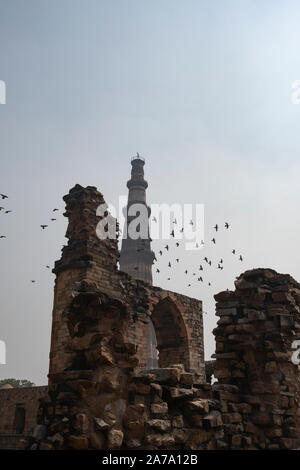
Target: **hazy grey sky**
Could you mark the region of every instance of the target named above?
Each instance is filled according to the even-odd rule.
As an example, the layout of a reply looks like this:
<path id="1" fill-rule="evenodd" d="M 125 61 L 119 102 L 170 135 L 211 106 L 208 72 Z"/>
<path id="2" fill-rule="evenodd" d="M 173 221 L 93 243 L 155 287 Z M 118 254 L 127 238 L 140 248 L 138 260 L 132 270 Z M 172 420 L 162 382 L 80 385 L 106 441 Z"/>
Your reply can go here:
<path id="1" fill-rule="evenodd" d="M 300 105 L 291 105 L 291 83 L 300 78 L 300 3 L 296 1 L 111 0 L 1 0 L 0 5 L 0 78 L 7 84 L 7 105 L 0 105 L 0 191 L 10 197 L 1 204 L 14 213 L 0 215 L 0 233 L 8 237 L 0 241 L 0 338 L 7 343 L 7 366 L 0 365 L 0 379 L 10 376 L 30 379 L 39 384 L 46 383 L 48 368 L 54 276 L 45 266 L 59 259 L 67 221 L 61 214 L 56 222 L 49 222 L 54 207 L 64 208 L 62 197 L 75 183 L 98 186 L 108 202 L 116 203 L 119 195 L 126 194 L 126 182 L 130 174 L 130 157 L 138 151 L 146 158 L 146 177 L 149 183 L 148 203 L 205 203 L 206 241 L 212 239 L 212 227 L 217 222 L 221 225 L 228 219 L 233 230 L 220 233 L 215 248 L 205 248 L 197 259 L 194 252 L 180 253 L 184 265 L 191 266 L 207 255 L 216 261 L 223 256 L 225 267 L 223 271 L 212 270 L 209 277 L 213 285 L 188 288 L 182 269 L 172 275 L 174 279 L 166 282 L 167 268 L 155 280 L 156 284 L 202 299 L 205 312 L 205 338 L 207 357 L 214 351 L 214 342 L 211 332 L 215 324 L 213 294 L 233 286 L 234 279 L 240 272 L 253 267 L 271 267 L 300 279 L 299 248 Z M 230 253 L 234 247 L 245 256 L 244 263 L 238 262 Z M 41 223 L 50 224 L 45 232 L 40 229 Z"/>

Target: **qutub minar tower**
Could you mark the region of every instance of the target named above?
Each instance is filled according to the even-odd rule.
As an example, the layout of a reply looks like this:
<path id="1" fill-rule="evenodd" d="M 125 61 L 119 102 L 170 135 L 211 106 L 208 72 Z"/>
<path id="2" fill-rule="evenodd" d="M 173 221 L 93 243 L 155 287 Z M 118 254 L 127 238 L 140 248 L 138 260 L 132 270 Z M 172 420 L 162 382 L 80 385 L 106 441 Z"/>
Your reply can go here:
<path id="1" fill-rule="evenodd" d="M 120 265 L 120 270 L 127 273 L 134 278 L 142 280 L 152 285 L 152 267 L 155 255 L 151 248 L 151 241 L 149 229 L 149 219 L 151 212 L 150 208 L 146 202 L 146 191 L 148 184 L 144 177 L 144 168 L 145 160 L 138 154 L 131 159 L 132 170 L 131 168 L 131 178 L 127 183 L 128 191 L 128 201 L 125 214 L 127 226 L 124 231 L 127 235 L 122 240 L 122 244 L 119 261 Z M 145 230 L 141 230 L 141 236 L 136 239 L 131 238 L 128 233 L 128 226 L 132 220 L 136 218 L 139 214 L 129 215 L 128 214 L 130 207 L 135 204 L 142 204 L 146 209 L 147 219 L 142 221 Z M 155 332 L 151 319 L 149 322 L 148 341 L 148 367 L 153 367 L 157 366 L 157 344 Z"/>

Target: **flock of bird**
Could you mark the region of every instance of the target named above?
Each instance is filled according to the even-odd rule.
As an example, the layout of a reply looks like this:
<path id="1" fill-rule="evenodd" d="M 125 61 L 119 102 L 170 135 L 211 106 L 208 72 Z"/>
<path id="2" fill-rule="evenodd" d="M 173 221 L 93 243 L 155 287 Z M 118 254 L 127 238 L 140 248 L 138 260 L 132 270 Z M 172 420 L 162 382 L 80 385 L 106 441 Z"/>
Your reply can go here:
<path id="1" fill-rule="evenodd" d="M 199 262 L 198 273 L 185 269 L 184 273 L 187 277 L 192 273 L 193 278 L 202 283 L 206 281 L 208 286 L 211 286 L 211 282 L 204 274 L 204 264 L 208 267 L 213 267 L 212 260 L 206 256 L 201 260 Z M 170 244 L 166 244 L 163 249 L 158 250 L 159 259 L 163 259 L 164 256 L 169 253 Z M 209 241 L 213 245 L 217 244 L 216 235 L 220 229 L 220 227 L 217 223 L 213 228 L 215 232 L 213 238 Z M 178 265 L 181 261 L 179 257 L 177 257 L 173 260 L 168 259 L 168 269 L 171 269 L 174 265 Z M 170 235 L 175 241 L 174 247 L 175 249 L 180 247 L 180 242 L 175 240 L 175 231 L 174 227 L 171 231 Z M 221 271 L 224 269 L 224 262 L 222 257 L 216 264 L 216 268 Z M 161 271 L 159 262 L 155 255 L 154 262 L 157 267 L 155 272 L 160 275 Z M 8 214 L 13 211 L 0 206 L 0 213 Z M 45 223 L 40 225 L 41 230 L 45 230 L 49 225 Z M 225 229 L 227 230 L 231 227 L 228 222 L 224 222 Z M 2 200 L 8 199 L 8 196 L 0 193 Z M 237 255 L 236 248 L 231 250 L 232 255 Z M 58 219 L 51 217 L 49 222 L 54 222 Z M 240 254 L 238 260 L 242 262 L 244 257 Z M 184 233 L 184 226 L 179 230 L 180 234 Z M 187 287 L 192 287 L 191 280 L 187 283 Z M 152 221 L 156 223 L 157 221 L 156 217 L 152 217 Z M 55 208 L 51 211 L 54 213 L 60 210 Z M 178 224 L 176 218 L 173 222 L 174 226 Z M 0 235 L 0 239 L 5 239 L 6 235 Z M 195 248 L 199 248 L 199 244 L 195 243 Z M 166 280 L 170 281 L 172 277 L 168 276 Z M 200 245 L 204 245 L 204 241 L 202 239 Z M 30 281 L 35 284 L 36 280 L 33 279 Z M 190 225 L 194 225 L 194 223 L 191 219 Z M 140 248 L 136 251 L 143 251 L 145 250 Z M 45 268 L 50 269 L 49 264 Z M 138 266 L 134 269 L 138 270 Z"/>
<path id="2" fill-rule="evenodd" d="M 0 213 L 1 211 L 5 214 L 11 213 L 13 211 L 11 210 L 6 210 L 4 207 L 0 206 Z M 48 224 L 41 224 L 40 226 L 42 230 L 45 230 L 48 226 Z M 0 193 L 0 198 L 1 196 L 2 200 L 8 199 L 8 196 Z M 0 235 L 0 239 L 3 239 L 8 238 L 5 235 Z M 57 219 L 53 217 L 51 217 L 50 220 L 52 222 L 56 221 Z M 59 209 L 57 208 L 55 208 L 51 211 L 54 212 L 59 211 Z M 36 280 L 32 279 L 31 282 L 32 283 L 36 283 Z M 50 266 L 48 265 L 45 266 L 47 267 L 45 268 L 50 269 Z"/>
<path id="3" fill-rule="evenodd" d="M 211 281 L 207 279 L 209 278 L 211 273 L 207 273 L 207 276 L 204 276 L 204 266 L 213 267 L 212 259 L 211 261 L 206 255 L 203 259 L 199 260 L 199 265 L 196 272 L 192 272 L 195 270 L 186 269 L 182 272 L 187 276 L 189 280 L 187 287 L 192 287 L 191 279 L 197 279 L 197 281 L 202 283 L 207 282 L 207 286 L 211 286 Z M 161 269 L 159 263 L 161 259 L 166 256 L 169 252 L 170 245 L 166 244 L 163 249 L 158 250 L 159 257 L 159 261 L 155 255 L 154 261 L 157 266 L 155 271 L 157 274 L 161 274 Z M 178 256 L 172 260 L 167 260 L 167 265 L 169 269 L 181 262 L 180 258 Z M 213 228 L 215 232 L 210 242 L 213 246 L 217 244 L 216 235 L 220 228 L 220 227 L 217 223 Z M 216 264 L 216 268 L 221 271 L 224 269 L 224 262 L 222 257 Z M 227 231 L 230 227 L 229 222 L 225 222 L 224 227 Z M 176 230 L 172 229 L 170 235 L 175 240 L 175 231 Z M 180 244 L 179 241 L 176 241 L 173 247 L 179 248 Z M 238 255 L 235 247 L 231 252 L 232 255 Z M 240 254 L 239 254 L 238 260 L 242 262 L 244 257 Z M 180 234 L 184 232 L 184 226 L 179 230 Z M 153 216 L 152 221 L 156 223 L 157 219 Z M 173 222 L 174 225 L 178 225 L 177 224 L 176 218 Z M 195 248 L 199 248 L 199 244 L 195 243 Z M 194 225 L 194 223 L 191 219 L 190 225 Z M 201 245 L 204 245 L 204 241 L 201 239 Z M 167 280 L 170 281 L 172 277 L 167 277 Z M 192 278 L 188 277 L 191 275 L 194 277 Z"/>

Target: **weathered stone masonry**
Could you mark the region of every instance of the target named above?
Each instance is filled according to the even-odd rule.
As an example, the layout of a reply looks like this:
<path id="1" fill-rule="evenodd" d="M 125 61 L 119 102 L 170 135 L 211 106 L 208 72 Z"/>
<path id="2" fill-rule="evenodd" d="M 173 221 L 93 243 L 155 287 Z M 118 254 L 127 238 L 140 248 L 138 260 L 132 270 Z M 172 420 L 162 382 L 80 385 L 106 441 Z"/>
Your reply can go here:
<path id="1" fill-rule="evenodd" d="M 223 292 L 215 296 L 217 303 L 218 326 L 214 332 L 216 336 L 216 365 L 215 374 L 220 384 L 227 384 L 226 393 L 220 392 L 216 395 L 222 402 L 224 429 L 228 441 L 232 448 L 242 447 L 264 449 L 298 448 L 300 435 L 300 411 L 299 407 L 300 391 L 299 367 L 290 360 L 293 354 L 292 341 L 300 339 L 300 286 L 290 275 L 281 275 L 270 269 L 256 269 L 245 273 L 236 280 L 236 292 Z"/>
<path id="2" fill-rule="evenodd" d="M 247 272 L 237 279 L 235 292 L 226 291 L 216 295 L 219 322 L 214 332 L 216 337 L 216 363 L 215 374 L 219 381 L 212 386 L 205 382 L 203 350 L 201 302 L 167 291 L 152 287 L 117 270 L 118 251 L 116 240 L 99 240 L 94 232 L 97 221 L 95 208 L 104 201 L 102 196 L 94 187 L 83 188 L 76 185 L 65 198 L 69 220 L 67 234 L 69 242 L 55 268 L 56 277 L 48 396 L 41 398 L 35 435 L 20 443 L 20 448 L 41 449 L 233 449 L 294 449 L 299 447 L 299 367 L 291 362 L 292 342 L 300 337 L 299 311 L 300 297 L 300 285 L 288 275 L 281 275 L 272 270 L 260 269 Z M 157 333 L 161 369 L 144 370 L 145 358 L 142 329 L 146 324 L 148 316 L 152 318 Z"/>

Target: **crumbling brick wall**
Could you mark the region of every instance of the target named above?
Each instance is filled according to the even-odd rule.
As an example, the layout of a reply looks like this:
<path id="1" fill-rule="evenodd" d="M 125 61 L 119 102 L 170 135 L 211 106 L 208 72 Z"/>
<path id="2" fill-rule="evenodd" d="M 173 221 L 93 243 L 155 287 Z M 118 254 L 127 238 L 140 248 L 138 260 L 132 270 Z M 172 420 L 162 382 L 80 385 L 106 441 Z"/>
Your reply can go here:
<path id="1" fill-rule="evenodd" d="M 289 276 L 267 269 L 248 271 L 237 279 L 235 292 L 226 291 L 216 295 L 219 322 L 214 332 L 216 337 L 216 363 L 213 371 L 219 382 L 212 385 L 205 383 L 203 348 L 201 303 L 193 299 L 152 287 L 117 270 L 117 245 L 115 240 L 98 240 L 95 233 L 97 204 L 103 203 L 103 196 L 95 188 L 75 186 L 65 198 L 69 223 L 67 234 L 69 242 L 55 268 L 56 276 L 49 382 L 49 395 L 40 401 L 37 430 L 20 444 L 20 448 L 45 449 L 263 449 L 299 448 L 299 367 L 291 361 L 293 341 L 300 339 L 299 323 L 300 285 Z M 157 330 L 158 342 L 162 352 L 160 369 L 145 370 L 141 329 L 146 323 L 150 315 Z M 169 334 L 168 328 L 173 322 L 173 335 Z"/>
<path id="2" fill-rule="evenodd" d="M 21 438 L 16 436 L 17 432 L 15 420 L 16 411 L 17 407 L 21 407 L 25 410 L 24 421 L 24 429 L 22 433 L 25 435 L 29 433 L 30 429 L 36 427 L 36 422 L 39 404 L 39 399 L 47 394 L 47 387 L 30 387 L 26 388 L 19 388 L 3 390 L 0 390 L 0 449 L 6 449 L 14 448 L 17 442 Z"/>
<path id="3" fill-rule="evenodd" d="M 300 429 L 300 415 L 299 402 L 300 385 L 299 368 L 291 360 L 293 352 L 292 342 L 300 339 L 300 286 L 291 276 L 279 274 L 269 269 L 255 269 L 244 273 L 235 282 L 236 292 L 224 291 L 215 296 L 217 303 L 216 312 L 219 317 L 218 325 L 214 332 L 216 339 L 216 365 L 214 373 L 220 384 L 224 384 L 224 390 L 216 393 L 216 397 L 221 400 L 225 433 L 230 446 L 236 448 L 242 447 L 264 449 L 294 449 L 299 447 Z"/>
<path id="4" fill-rule="evenodd" d="M 160 366 L 168 366 L 172 363 L 182 363 L 187 370 L 196 370 L 205 377 L 204 364 L 202 302 L 188 297 L 152 286 L 142 281 L 135 280 L 125 273 L 118 271 L 117 264 L 119 255 L 116 238 L 99 239 L 96 233 L 96 226 L 104 217 L 97 215 L 97 208 L 105 203 L 103 195 L 93 187 L 84 188 L 76 184 L 64 198 L 66 205 L 66 215 L 69 220 L 67 232 L 68 245 L 63 248 L 61 258 L 55 265 L 54 271 L 57 276 L 55 284 L 50 361 L 50 381 L 52 373 L 62 371 L 70 366 L 70 355 L 67 345 L 69 339 L 68 318 L 68 308 L 76 291 L 75 284 L 83 280 L 94 283 L 97 289 L 110 298 L 118 300 L 126 305 L 130 318 L 124 334 L 129 342 L 133 342 L 138 346 L 139 365 L 145 366 L 147 362 L 147 319 L 151 315 L 158 339 L 160 352 Z"/>

